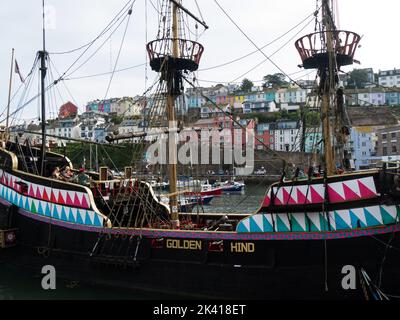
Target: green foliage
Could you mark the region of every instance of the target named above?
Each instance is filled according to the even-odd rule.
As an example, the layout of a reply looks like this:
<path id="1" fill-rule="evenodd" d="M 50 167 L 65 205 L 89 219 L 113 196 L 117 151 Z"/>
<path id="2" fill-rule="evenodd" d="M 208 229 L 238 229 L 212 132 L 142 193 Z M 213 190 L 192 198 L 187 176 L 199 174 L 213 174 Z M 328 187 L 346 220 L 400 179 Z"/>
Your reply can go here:
<path id="1" fill-rule="evenodd" d="M 354 70 L 350 72 L 350 76 L 347 82 L 348 83 L 346 88 L 351 89 L 359 88 L 357 89 L 364 88 L 368 83 L 368 72 L 364 69 L 354 69 Z"/>
<path id="2" fill-rule="evenodd" d="M 243 92 L 251 92 L 252 88 L 254 85 L 254 83 L 248 79 L 246 77 L 242 82 L 241 87 L 240 87 Z"/>
<path id="3" fill-rule="evenodd" d="M 308 112 L 305 117 L 306 117 L 306 126 L 308 127 L 312 127 L 319 126 L 321 123 L 320 115 L 318 112 L 312 111 L 314 112 Z"/>
<path id="4" fill-rule="evenodd" d="M 281 73 L 275 73 L 277 74 L 268 75 L 264 76 L 263 79 L 264 82 L 263 85 L 264 88 L 271 88 L 275 89 L 287 87 L 289 86 L 289 84 L 285 79 L 287 78 Z"/>
<path id="5" fill-rule="evenodd" d="M 127 143 L 125 144 L 120 144 L 126 148 L 122 149 L 105 146 L 97 146 L 97 150 L 99 166 L 105 166 L 115 170 L 115 166 L 120 169 L 123 169 L 123 167 L 138 163 L 140 161 L 145 149 L 143 145 Z M 86 168 L 89 168 L 90 156 L 90 151 L 92 154 L 92 167 L 95 168 L 96 150 L 96 146 L 83 143 L 67 143 L 66 147 L 61 147 L 55 148 L 51 151 L 67 156 L 72 161 L 74 168 L 78 168 L 82 167 L 85 158 L 86 162 Z"/>
<path id="6" fill-rule="evenodd" d="M 117 125 L 121 124 L 124 119 L 122 116 L 120 116 L 114 115 L 116 116 L 112 116 L 111 121 L 113 123 L 115 124 L 113 125 Z"/>
<path id="7" fill-rule="evenodd" d="M 300 111 L 290 113 L 285 110 L 283 111 L 276 112 L 270 113 L 252 113 L 240 115 L 241 119 L 255 119 L 257 118 L 259 123 L 273 123 L 279 120 L 300 120 Z"/>

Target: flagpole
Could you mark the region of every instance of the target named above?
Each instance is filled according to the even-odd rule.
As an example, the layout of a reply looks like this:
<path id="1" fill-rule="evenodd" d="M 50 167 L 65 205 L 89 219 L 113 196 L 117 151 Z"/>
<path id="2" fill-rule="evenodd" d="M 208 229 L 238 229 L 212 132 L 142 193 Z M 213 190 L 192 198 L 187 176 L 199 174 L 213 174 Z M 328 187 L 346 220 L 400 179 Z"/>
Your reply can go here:
<path id="1" fill-rule="evenodd" d="M 12 50 L 12 55 L 10 72 L 9 87 L 8 97 L 7 110 L 6 124 L 5 137 L 5 142 L 6 144 L 9 138 L 9 119 L 10 107 L 11 97 L 12 83 L 13 75 L 14 57 L 14 47 Z"/>

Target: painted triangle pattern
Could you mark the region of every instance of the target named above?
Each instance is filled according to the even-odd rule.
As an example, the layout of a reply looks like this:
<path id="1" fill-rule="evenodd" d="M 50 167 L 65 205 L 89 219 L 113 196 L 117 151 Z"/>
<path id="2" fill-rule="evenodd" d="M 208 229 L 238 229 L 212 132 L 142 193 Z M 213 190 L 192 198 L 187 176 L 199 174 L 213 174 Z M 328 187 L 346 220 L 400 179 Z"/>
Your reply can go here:
<path id="1" fill-rule="evenodd" d="M 86 209 L 90 209 L 90 202 L 89 197 L 86 193 L 74 191 L 57 189 L 47 187 L 29 182 L 14 176 L 0 169 L 0 181 L 2 185 L 9 187 L 9 188 L 18 192 L 20 191 L 20 185 L 16 183 L 21 182 L 27 184 L 28 188 L 27 194 L 31 197 L 40 200 L 49 201 L 53 203 L 61 204 L 65 204 L 72 205 Z"/>
<path id="2" fill-rule="evenodd" d="M 274 199 L 274 205 L 278 206 L 293 205 L 316 204 L 322 204 L 325 200 L 325 186 L 322 184 L 317 184 L 313 185 L 272 187 L 264 199 L 263 207 L 267 207 L 271 205 L 272 194 Z M 328 184 L 327 188 L 328 188 L 329 201 L 332 203 L 337 203 L 367 199 L 373 198 L 379 196 L 377 192 L 373 177 L 367 177 L 365 178 L 348 180 Z"/>
<path id="3" fill-rule="evenodd" d="M 265 214 L 259 213 L 244 219 L 240 221 L 236 229 L 238 233 L 262 233 L 285 232 L 301 233 L 308 232 L 321 232 L 350 230 L 395 224 L 400 222 L 400 206 L 380 206 L 373 206 L 341 210 L 332 211 L 327 214 L 321 212 L 307 213 L 279 214 Z"/>
<path id="4" fill-rule="evenodd" d="M 48 201 L 40 200 L 30 196 L 28 191 L 27 195 L 23 195 L 14 190 L 14 183 L 10 182 L 10 186 L 6 186 L 0 183 L 0 197 L 11 204 L 13 204 L 24 210 L 38 215 L 71 223 L 100 227 L 102 227 L 104 220 L 102 216 L 92 210 L 80 209 L 63 205 L 59 205 Z M 34 186 L 31 186 L 32 194 L 36 195 L 37 193 L 44 194 L 54 194 L 52 190 L 44 187 L 34 189 Z M 84 194 L 81 192 L 81 198 L 76 194 L 76 201 L 82 202 L 87 201 Z"/>

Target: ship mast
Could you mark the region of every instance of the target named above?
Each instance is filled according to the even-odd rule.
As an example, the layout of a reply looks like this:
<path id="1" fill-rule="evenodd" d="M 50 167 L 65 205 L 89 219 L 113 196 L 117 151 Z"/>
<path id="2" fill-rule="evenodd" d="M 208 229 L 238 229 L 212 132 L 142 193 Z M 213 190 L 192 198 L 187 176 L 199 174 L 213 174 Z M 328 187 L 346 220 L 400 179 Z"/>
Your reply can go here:
<path id="1" fill-rule="evenodd" d="M 336 163 L 342 163 L 344 156 L 343 146 L 344 142 L 345 127 L 342 127 L 343 107 L 343 90 L 337 88 L 339 80 L 338 73 L 340 67 L 353 64 L 355 52 L 361 39 L 359 35 L 350 31 L 337 30 L 334 23 L 333 14 L 329 0 L 322 0 L 322 6 L 321 10 L 322 14 L 322 30 L 305 36 L 296 41 L 295 45 L 303 62 L 302 66 L 306 69 L 317 69 L 320 80 L 318 92 L 322 102 L 321 115 L 323 130 L 324 151 L 325 159 L 325 167 L 327 175 L 332 175 L 336 173 Z M 332 127 L 332 119 L 335 119 L 334 131 Z M 336 103 L 335 108 L 331 107 Z"/>
<path id="2" fill-rule="evenodd" d="M 168 90 L 167 95 L 167 114 L 170 132 L 168 141 L 169 159 L 169 186 L 171 195 L 170 200 L 171 217 L 172 221 L 176 227 L 179 223 L 177 193 L 177 161 L 176 138 L 176 132 L 175 103 L 177 95 L 175 93 L 173 89 L 174 83 L 173 75 L 171 73 L 167 79 L 167 86 Z M 175 59 L 179 58 L 179 53 L 178 40 L 179 36 L 178 31 L 178 8 L 176 3 L 172 3 L 172 14 L 173 50 L 172 57 Z"/>
<path id="3" fill-rule="evenodd" d="M 11 65 L 10 69 L 9 88 L 8 97 L 7 110 L 6 121 L 5 136 L 4 143 L 7 144 L 9 137 L 9 120 L 10 108 L 11 98 L 12 84 L 14 63 L 14 47 L 12 50 Z"/>
<path id="4" fill-rule="evenodd" d="M 43 37 L 43 50 L 38 52 L 38 55 L 41 62 L 40 70 L 41 72 L 41 120 L 42 140 L 41 173 L 42 177 L 44 174 L 45 167 L 46 147 L 46 118 L 45 83 L 46 74 L 47 72 L 46 61 L 48 54 L 46 51 L 45 34 L 45 9 L 44 0 L 42 0 L 42 11 L 43 17 L 42 15 Z"/>
<path id="5" fill-rule="evenodd" d="M 328 66 L 326 69 L 325 83 L 321 83 L 320 87 L 322 95 L 322 109 L 323 131 L 323 135 L 325 151 L 325 163 L 328 176 L 335 174 L 335 156 L 333 150 L 332 141 L 331 118 L 331 99 L 333 91 L 336 85 L 335 81 L 336 69 L 336 61 L 333 43 L 333 33 L 334 27 L 331 13 L 329 5 L 329 0 L 323 0 L 322 13 L 322 20 L 324 28 L 326 32 L 326 46 L 328 57 Z"/>
<path id="6" fill-rule="evenodd" d="M 162 28 L 164 37 L 153 41 L 147 44 L 147 50 L 152 70 L 161 73 L 160 81 L 166 83 L 166 109 L 169 131 L 168 147 L 170 198 L 169 202 L 170 206 L 172 228 L 179 228 L 179 223 L 177 191 L 177 125 L 175 113 L 175 104 L 177 97 L 182 94 L 182 72 L 193 72 L 197 70 L 204 49 L 202 45 L 194 41 L 181 38 L 185 33 L 179 30 L 185 26 L 182 22 L 183 18 L 180 14 L 180 10 L 186 13 L 206 28 L 207 26 L 186 9 L 182 5 L 180 1 L 176 0 L 165 0 L 173 6 L 165 6 L 168 11 L 163 18 L 171 14 L 172 18 L 171 30 L 163 23 Z M 168 36 L 172 30 L 172 38 Z"/>

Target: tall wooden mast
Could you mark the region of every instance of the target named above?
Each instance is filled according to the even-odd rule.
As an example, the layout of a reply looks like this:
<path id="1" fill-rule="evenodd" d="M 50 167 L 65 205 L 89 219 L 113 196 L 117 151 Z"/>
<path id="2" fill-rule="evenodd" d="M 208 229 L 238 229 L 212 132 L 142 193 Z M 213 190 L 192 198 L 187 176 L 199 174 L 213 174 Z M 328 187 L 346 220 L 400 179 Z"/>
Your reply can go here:
<path id="1" fill-rule="evenodd" d="M 14 47 L 12 50 L 11 65 L 10 70 L 9 87 L 8 98 L 7 109 L 6 124 L 5 133 L 5 137 L 4 141 L 6 144 L 9 138 L 9 122 L 10 106 L 11 100 L 12 82 L 13 77 L 14 59 Z"/>
<path id="2" fill-rule="evenodd" d="M 42 145 L 41 166 L 41 175 L 44 176 L 46 157 L 46 112 L 45 89 L 45 81 L 47 70 L 46 61 L 48 54 L 46 51 L 45 38 L 45 15 L 44 0 L 42 0 L 42 4 L 43 14 L 42 18 L 43 28 L 43 50 L 38 52 L 39 57 L 41 62 L 40 68 L 41 74 L 41 119 L 42 141 Z"/>
<path id="3" fill-rule="evenodd" d="M 179 26 L 181 19 L 179 12 L 181 10 L 206 27 L 208 27 L 185 8 L 181 4 L 179 0 L 166 0 L 171 2 L 172 6 L 172 21 L 171 30 L 164 30 L 163 34 L 167 35 L 172 34 L 172 38 L 168 37 L 155 40 L 147 44 L 147 50 L 152 70 L 161 73 L 161 82 L 166 81 L 166 111 L 169 124 L 168 155 L 169 166 L 170 202 L 171 220 L 173 228 L 179 227 L 178 203 L 177 194 L 177 124 L 175 114 L 175 105 L 176 99 L 182 92 L 182 72 L 192 72 L 197 70 L 204 49 L 202 45 L 194 41 L 181 38 Z M 166 28 L 164 23 L 162 28 Z"/>
<path id="4" fill-rule="evenodd" d="M 171 195 L 170 202 L 171 218 L 174 225 L 175 226 L 179 225 L 177 191 L 177 160 L 176 137 L 176 129 L 177 127 L 175 113 L 175 105 L 176 95 L 173 89 L 174 85 L 174 79 L 173 74 L 170 73 L 167 78 L 167 86 L 168 90 L 167 95 L 167 114 L 169 126 L 169 137 L 168 141 L 169 159 L 169 186 Z M 173 38 L 172 43 L 173 47 L 172 54 L 173 59 L 179 58 L 179 47 L 178 40 L 179 36 L 178 29 L 178 9 L 177 4 L 173 3 L 172 6 L 172 28 Z M 170 70 L 175 73 L 177 70 Z"/>
<path id="5" fill-rule="evenodd" d="M 331 118 L 331 99 L 333 91 L 335 87 L 335 68 L 336 62 L 333 44 L 333 22 L 329 13 L 329 0 L 323 0 L 322 15 L 322 19 L 326 34 L 326 46 L 328 57 L 328 65 L 323 72 L 326 72 L 323 84 L 322 80 L 320 85 L 322 96 L 322 109 L 323 131 L 323 135 L 325 151 L 325 162 L 327 173 L 328 175 L 332 175 L 336 172 L 335 158 L 333 150 L 332 141 Z"/>
<path id="6" fill-rule="evenodd" d="M 337 30 L 334 23 L 333 17 L 333 13 L 328 0 L 322 0 L 322 31 L 309 34 L 297 40 L 295 44 L 303 62 L 302 66 L 306 69 L 317 69 L 320 80 L 319 87 L 319 93 L 322 102 L 321 111 L 323 130 L 324 150 L 326 171 L 328 175 L 333 175 L 336 171 L 336 161 L 342 162 L 343 158 L 343 152 L 336 152 L 338 159 L 335 159 L 335 151 L 332 143 L 336 140 L 343 147 L 343 139 L 340 138 L 345 129 L 337 126 L 342 122 L 335 121 L 335 130 L 332 130 L 331 118 L 341 116 L 338 111 L 343 110 L 343 93 L 339 99 L 338 96 L 341 91 L 336 89 L 338 82 L 338 71 L 341 66 L 350 65 L 354 63 L 354 55 L 361 37 L 356 33 L 349 31 Z M 333 108 L 335 101 L 337 106 Z"/>

